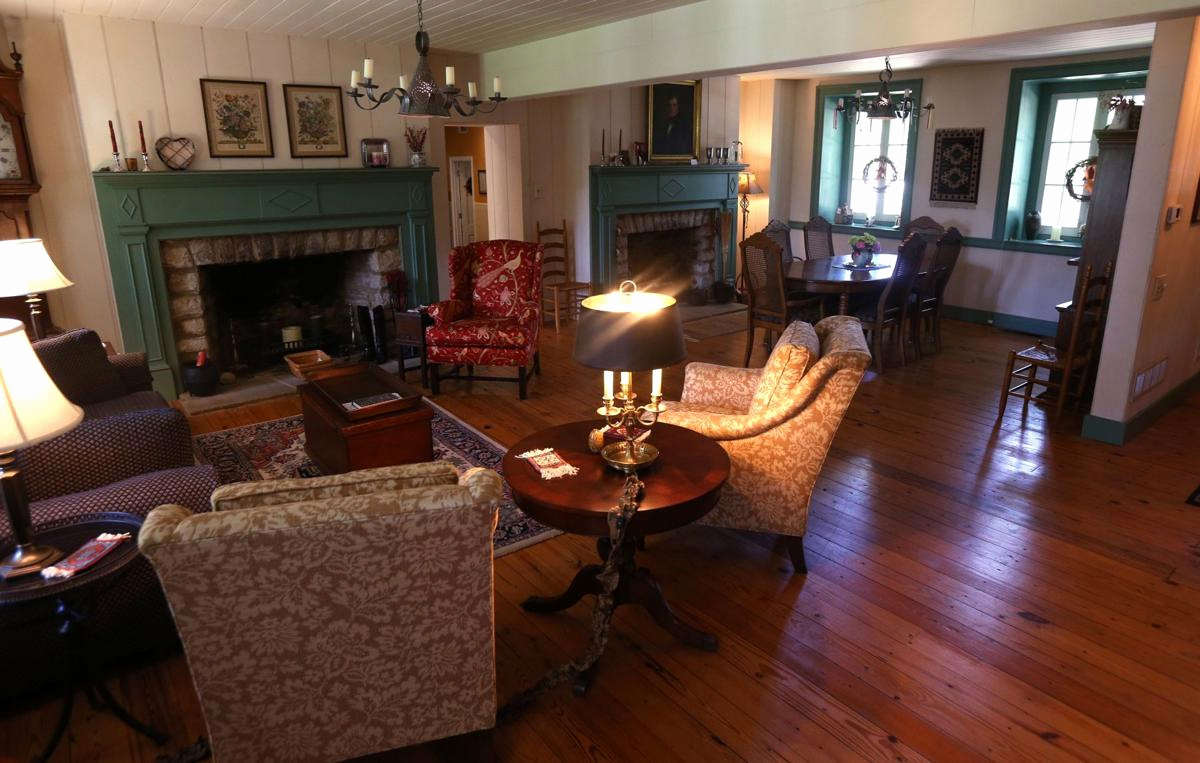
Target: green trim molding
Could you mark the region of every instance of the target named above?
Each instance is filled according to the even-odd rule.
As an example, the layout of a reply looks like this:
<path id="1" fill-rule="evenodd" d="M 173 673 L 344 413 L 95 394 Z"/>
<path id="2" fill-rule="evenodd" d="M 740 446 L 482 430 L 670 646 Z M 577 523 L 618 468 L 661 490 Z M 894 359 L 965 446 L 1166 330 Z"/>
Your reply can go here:
<path id="1" fill-rule="evenodd" d="M 1034 241 L 1021 239 L 997 240 L 981 237 L 963 236 L 964 246 L 1006 251 L 1012 251 L 1070 257 L 1079 256 L 1082 246 L 1080 241 L 1065 241 L 1054 243 L 1047 240 Z M 892 227 L 852 225 L 832 225 L 833 231 L 841 234 L 852 235 L 870 232 L 878 238 L 899 240 L 903 237 L 902 230 Z M 789 220 L 788 224 L 792 229 L 803 230 L 806 225 L 806 221 Z"/>
<path id="2" fill-rule="evenodd" d="M 983 310 L 946 304 L 944 310 L 944 316 L 949 319 L 994 326 L 1004 330 L 1044 337 L 1054 336 L 1057 331 L 1057 322 L 1004 313 Z"/>
<path id="3" fill-rule="evenodd" d="M 410 300 L 426 304 L 439 297 L 436 242 L 434 234 L 432 177 L 436 167 L 392 169 L 267 170 L 93 173 L 94 182 L 125 351 L 146 353 L 155 388 L 171 400 L 176 396 L 179 361 L 169 309 L 165 277 L 159 249 L 161 240 L 354 228 L 398 226 L 404 267 L 410 284 Z"/>
<path id="4" fill-rule="evenodd" d="M 1127 423 L 1092 415 L 1085 415 L 1081 435 L 1087 438 L 1114 445 L 1122 445 L 1139 435 L 1170 410 L 1183 402 L 1187 397 L 1200 388 L 1200 372 L 1171 390 L 1162 397 L 1135 415 Z"/>
<path id="5" fill-rule="evenodd" d="M 1014 69 L 1011 74 L 998 181 L 997 199 L 992 232 L 992 240 L 1013 240 L 1021 231 L 1029 197 L 1034 163 L 1040 151 L 1039 136 L 1045 133 L 1038 116 L 1049 95 L 1043 95 L 1043 87 L 1055 88 L 1089 82 L 1102 87 L 1143 81 L 1149 66 L 1149 58 L 1140 57 Z"/>
<path id="6" fill-rule="evenodd" d="M 589 171 L 591 260 L 591 284 L 598 293 L 617 286 L 616 253 L 617 219 L 619 215 L 706 209 L 716 209 L 722 218 L 736 214 L 738 203 L 738 175 L 748 166 L 739 164 L 717 165 L 662 164 L 625 167 L 590 166 Z M 718 256 L 715 261 L 716 280 L 732 284 L 736 274 L 737 220 L 734 216 L 732 234 L 724 241 L 724 225 L 718 226 Z"/>

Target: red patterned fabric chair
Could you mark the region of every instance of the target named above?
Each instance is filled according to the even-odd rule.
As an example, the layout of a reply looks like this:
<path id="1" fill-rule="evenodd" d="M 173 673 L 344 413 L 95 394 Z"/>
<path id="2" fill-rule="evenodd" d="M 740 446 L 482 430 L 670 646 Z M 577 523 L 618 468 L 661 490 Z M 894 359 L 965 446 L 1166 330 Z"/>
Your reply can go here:
<path id="1" fill-rule="evenodd" d="M 518 381 L 520 399 L 525 399 L 527 390 L 527 368 L 532 362 L 534 373 L 540 373 L 538 342 L 541 319 L 541 291 L 543 247 L 537 244 L 512 240 L 494 240 L 473 243 L 452 249 L 449 258 L 451 287 L 450 298 L 432 305 L 428 310 L 435 323 L 426 329 L 427 357 L 431 373 L 430 384 L 433 395 L 439 394 L 441 378 L 481 380 Z M 477 376 L 473 373 L 475 365 L 518 367 L 518 377 Z M 455 368 L 448 374 L 442 375 L 438 364 L 450 364 Z"/>

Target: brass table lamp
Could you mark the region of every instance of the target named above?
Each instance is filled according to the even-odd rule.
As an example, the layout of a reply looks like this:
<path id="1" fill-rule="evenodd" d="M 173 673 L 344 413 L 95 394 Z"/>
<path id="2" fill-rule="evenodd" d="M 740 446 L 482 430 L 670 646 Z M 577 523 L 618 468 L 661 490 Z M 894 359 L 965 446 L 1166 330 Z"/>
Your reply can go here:
<path id="1" fill-rule="evenodd" d="M 661 389 L 662 369 L 687 359 L 677 301 L 668 295 L 638 291 L 633 281 L 624 281 L 615 292 L 588 297 L 582 302 L 573 357 L 583 365 L 604 370 L 604 387 L 601 406 L 597 410 L 609 426 L 620 434 L 621 439 L 601 448 L 601 457 L 613 467 L 629 474 L 653 462 L 658 457 L 658 450 L 639 436 L 652 428 L 663 409 Z M 639 406 L 633 388 L 633 372 L 652 372 L 652 386 L 648 404 Z"/>

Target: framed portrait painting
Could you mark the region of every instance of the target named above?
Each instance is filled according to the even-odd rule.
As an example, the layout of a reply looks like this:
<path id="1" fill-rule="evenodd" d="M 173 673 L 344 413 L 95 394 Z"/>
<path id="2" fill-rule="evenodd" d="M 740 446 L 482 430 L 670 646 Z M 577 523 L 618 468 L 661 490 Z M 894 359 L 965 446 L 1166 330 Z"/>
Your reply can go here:
<path id="1" fill-rule="evenodd" d="M 348 152 L 341 90 L 338 86 L 287 84 L 283 85 L 291 156 L 298 158 L 331 157 L 347 157 Z"/>
<path id="2" fill-rule="evenodd" d="M 693 157 L 697 159 L 700 131 L 701 83 L 698 79 L 654 84 L 649 86 L 648 109 L 649 162 L 689 162 Z"/>
<path id="3" fill-rule="evenodd" d="M 217 158 L 256 157 L 273 157 L 274 153 L 267 97 L 266 82 L 207 79 L 200 79 L 210 156 Z"/>

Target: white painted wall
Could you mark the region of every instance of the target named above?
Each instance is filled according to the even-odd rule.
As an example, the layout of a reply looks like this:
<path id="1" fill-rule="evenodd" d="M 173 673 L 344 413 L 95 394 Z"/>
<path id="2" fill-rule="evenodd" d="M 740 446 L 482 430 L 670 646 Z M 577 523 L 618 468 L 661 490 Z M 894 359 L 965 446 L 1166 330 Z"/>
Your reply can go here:
<path id="1" fill-rule="evenodd" d="M 525 240 L 525 228 L 523 206 L 523 197 L 521 129 L 519 125 L 496 125 L 484 127 L 485 154 L 488 168 L 488 200 L 487 209 L 489 234 L 497 239 Z"/>
<path id="2" fill-rule="evenodd" d="M 1200 19 L 1183 19 L 1158 23 L 1147 85 L 1147 102 L 1138 137 L 1109 313 L 1122 317 L 1107 324 L 1092 411 L 1092 415 L 1124 423 L 1200 371 L 1200 256 L 1200 226 L 1190 222 L 1200 174 Z M 1168 360 L 1164 382 L 1134 400 L 1134 376 L 1163 359 Z M 1162 274 L 1168 284 L 1161 300 L 1150 300 L 1153 278 Z M 1182 221 L 1168 227 L 1164 219 L 1168 206 L 1182 207 Z M 1151 101 L 1173 104 L 1171 109 L 1150 111 Z"/>
<path id="3" fill-rule="evenodd" d="M 502 73 L 506 91 L 522 96 L 570 92 L 591 87 L 638 83 L 671 77 L 728 74 L 907 50 L 918 50 L 1000 35 L 1037 34 L 1049 28 L 1103 26 L 1165 14 L 1190 15 L 1198 8 L 1193 0 L 1010 0 L 825 0 L 806 2 L 793 0 L 704 0 L 696 3 L 483 54 L 482 69 L 487 78 Z M 879 48 L 863 50 L 877 38 Z M 876 30 L 887 30 L 884 37 L 871 36 Z"/>

